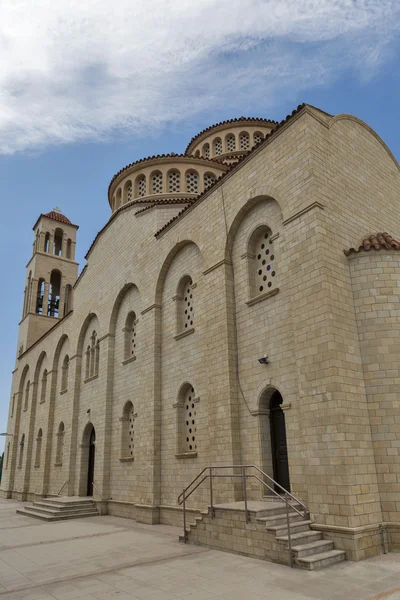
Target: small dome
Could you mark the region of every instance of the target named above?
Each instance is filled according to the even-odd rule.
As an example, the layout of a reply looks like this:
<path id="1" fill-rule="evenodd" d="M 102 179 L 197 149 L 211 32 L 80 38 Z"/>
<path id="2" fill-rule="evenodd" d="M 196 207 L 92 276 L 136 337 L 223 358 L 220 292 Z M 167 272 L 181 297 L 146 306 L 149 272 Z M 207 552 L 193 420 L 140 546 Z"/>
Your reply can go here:
<path id="1" fill-rule="evenodd" d="M 67 224 L 72 225 L 71 221 L 64 215 L 61 213 L 57 212 L 53 210 L 48 213 L 44 214 L 43 216 L 57 221 L 63 223 Z"/>

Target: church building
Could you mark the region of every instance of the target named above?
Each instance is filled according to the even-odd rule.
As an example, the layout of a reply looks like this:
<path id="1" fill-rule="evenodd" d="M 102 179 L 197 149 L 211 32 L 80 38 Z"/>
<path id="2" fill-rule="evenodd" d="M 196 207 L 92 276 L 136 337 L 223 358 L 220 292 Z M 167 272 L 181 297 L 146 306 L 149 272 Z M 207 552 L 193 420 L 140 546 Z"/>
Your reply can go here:
<path id="1" fill-rule="evenodd" d="M 227 474 L 248 473 L 245 492 L 240 478 L 211 478 L 213 504 L 269 502 L 271 494 L 289 492 L 306 507 L 312 534 L 356 560 L 400 548 L 400 241 L 399 164 L 378 134 L 360 119 L 346 114 L 334 116 L 304 103 L 282 121 L 242 117 L 212 125 L 192 138 L 183 154 L 154 155 L 125 166 L 111 179 L 107 195 L 111 216 L 92 242 L 79 276 L 75 253 L 78 227 L 57 209 L 40 215 L 33 227 L 33 252 L 27 263 L 23 304 L 12 385 L 0 496 L 30 502 L 57 496 L 92 497 L 101 513 L 131 518 L 141 522 L 182 525 L 183 512 L 177 496 L 207 467 L 227 468 Z M 209 481 L 205 481 L 186 501 L 189 520 L 201 519 L 210 504 Z M 217 528 L 203 541 L 200 526 L 189 540 L 223 548 Z"/>

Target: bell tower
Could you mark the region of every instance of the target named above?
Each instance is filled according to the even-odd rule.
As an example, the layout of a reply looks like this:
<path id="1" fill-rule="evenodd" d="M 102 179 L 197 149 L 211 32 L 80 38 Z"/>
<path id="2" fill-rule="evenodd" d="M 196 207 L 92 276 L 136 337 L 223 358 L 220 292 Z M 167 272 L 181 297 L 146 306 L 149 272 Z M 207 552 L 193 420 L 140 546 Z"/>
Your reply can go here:
<path id="1" fill-rule="evenodd" d="M 41 214 L 33 227 L 34 234 L 33 251 L 32 256 L 26 267 L 26 278 L 22 316 L 20 324 L 18 346 L 18 355 L 20 355 L 51 328 L 61 318 L 67 315 L 72 309 L 72 302 L 73 286 L 76 281 L 78 273 L 78 265 L 75 261 L 76 234 L 78 226 L 71 223 L 69 219 L 57 208 L 47 214 Z"/>

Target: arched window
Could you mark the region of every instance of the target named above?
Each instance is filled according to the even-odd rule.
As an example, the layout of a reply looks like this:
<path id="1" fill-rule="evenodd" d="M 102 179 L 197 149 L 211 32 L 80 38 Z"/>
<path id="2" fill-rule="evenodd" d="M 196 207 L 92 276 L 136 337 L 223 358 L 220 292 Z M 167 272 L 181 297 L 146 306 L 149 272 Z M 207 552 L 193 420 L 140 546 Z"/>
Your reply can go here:
<path id="1" fill-rule="evenodd" d="M 57 435 L 56 456 L 56 465 L 60 466 L 61 465 L 62 465 L 63 458 L 64 440 L 65 431 L 64 424 L 62 421 L 59 426 Z"/>
<path id="2" fill-rule="evenodd" d="M 214 173 L 205 173 L 204 176 L 204 190 L 206 190 L 214 184 L 216 180 L 216 177 Z"/>
<path id="3" fill-rule="evenodd" d="M 161 172 L 160 171 L 156 171 L 151 174 L 151 193 L 154 194 L 158 194 L 163 192 L 163 176 Z"/>
<path id="4" fill-rule="evenodd" d="M 200 156 L 200 150 L 196 150 L 195 155 L 196 158 L 199 158 Z"/>
<path id="5" fill-rule="evenodd" d="M 66 254 L 66 258 L 68 259 L 72 259 L 72 241 L 69 237 L 67 241 Z"/>
<path id="6" fill-rule="evenodd" d="M 23 462 L 24 449 L 25 439 L 25 434 L 22 434 L 20 443 L 19 456 L 19 460 L 18 467 L 21 468 L 22 468 Z"/>
<path id="7" fill-rule="evenodd" d="M 97 376 L 99 371 L 100 347 L 100 343 L 97 339 L 97 335 L 96 331 L 93 331 L 90 340 L 90 345 L 88 345 L 85 355 L 86 361 L 85 378 L 88 379 L 92 377 Z"/>
<path id="8" fill-rule="evenodd" d="M 203 146 L 202 150 L 202 154 L 204 158 L 210 158 L 210 145 L 209 143 L 205 143 Z"/>
<path id="9" fill-rule="evenodd" d="M 124 189 L 124 203 L 130 202 L 133 198 L 133 188 L 132 183 L 131 181 L 127 181 L 125 184 Z"/>
<path id="10" fill-rule="evenodd" d="M 171 193 L 180 192 L 180 178 L 181 176 L 179 171 L 177 170 L 170 170 L 168 174 L 168 192 Z"/>
<path id="11" fill-rule="evenodd" d="M 66 316 L 72 309 L 72 286 L 68 284 L 65 289 L 65 293 L 64 312 L 64 316 Z"/>
<path id="12" fill-rule="evenodd" d="M 251 290 L 250 292 L 252 297 L 265 293 L 276 287 L 276 264 L 273 238 L 271 230 L 266 226 L 261 226 L 255 230 L 250 240 L 248 255 L 250 258 L 250 272 Z"/>
<path id="13" fill-rule="evenodd" d="M 124 330 L 125 338 L 124 350 L 125 360 L 127 360 L 136 356 L 137 343 L 136 336 L 136 314 L 132 311 L 127 316 Z"/>
<path id="14" fill-rule="evenodd" d="M 38 229 L 36 232 L 34 247 L 34 252 L 40 251 L 40 234 Z"/>
<path id="15" fill-rule="evenodd" d="M 122 202 L 122 192 L 121 188 L 118 188 L 116 195 L 116 208 L 119 208 L 121 206 Z"/>
<path id="16" fill-rule="evenodd" d="M 214 156 L 216 156 L 221 155 L 223 151 L 222 146 L 222 141 L 220 138 L 216 138 L 213 143 Z"/>
<path id="17" fill-rule="evenodd" d="M 236 149 L 236 140 L 234 135 L 232 134 L 228 134 L 225 141 L 226 143 L 226 152 L 234 152 Z"/>
<path id="18" fill-rule="evenodd" d="M 190 170 L 186 172 L 186 192 L 188 193 L 192 193 L 197 194 L 199 191 L 199 176 L 197 172 L 198 171 Z"/>
<path id="19" fill-rule="evenodd" d="M 48 374 L 47 369 L 44 369 L 41 382 L 40 402 L 41 404 L 45 402 L 46 398 L 47 386 L 47 382 Z"/>
<path id="20" fill-rule="evenodd" d="M 9 416 L 13 417 L 15 408 L 15 400 L 16 394 L 13 394 L 12 400 L 11 411 L 11 415 Z"/>
<path id="21" fill-rule="evenodd" d="M 176 297 L 177 305 L 177 333 L 178 335 L 183 332 L 192 330 L 194 326 L 194 293 L 193 295 L 194 288 L 191 277 L 187 275 L 181 279 L 180 283 L 179 283 Z"/>
<path id="22" fill-rule="evenodd" d="M 9 464 L 10 448 L 10 443 L 7 444 L 7 449 L 6 460 L 5 469 L 8 469 Z"/>
<path id="23" fill-rule="evenodd" d="M 177 416 L 178 420 L 177 428 L 178 432 L 178 453 L 197 453 L 197 441 L 198 437 L 197 430 L 197 404 L 199 400 L 196 396 L 194 388 L 191 384 L 185 384 L 180 392 L 177 404 L 178 412 Z"/>
<path id="24" fill-rule="evenodd" d="M 91 349 L 90 345 L 88 345 L 85 354 L 85 379 L 88 379 L 90 376 L 90 363 L 91 353 Z"/>
<path id="25" fill-rule="evenodd" d="M 133 460 L 134 456 L 134 442 L 135 422 L 136 416 L 132 402 L 128 401 L 124 407 L 122 418 L 121 453 L 121 460 Z"/>
<path id="26" fill-rule="evenodd" d="M 44 248 L 44 252 L 49 253 L 50 251 L 50 234 L 48 231 L 45 235 Z"/>
<path id="27" fill-rule="evenodd" d="M 62 366 L 61 383 L 61 391 L 63 391 L 67 390 L 68 386 L 69 365 L 69 356 L 65 355 Z"/>
<path id="28" fill-rule="evenodd" d="M 37 289 L 36 306 L 36 314 L 38 314 L 42 315 L 43 313 L 43 304 L 44 298 L 45 284 L 45 280 L 41 277 L 38 281 Z"/>
<path id="29" fill-rule="evenodd" d="M 62 252 L 63 234 L 63 230 L 59 228 L 58 227 L 55 231 L 54 238 L 53 250 L 53 254 L 57 256 L 62 256 Z"/>
<path id="30" fill-rule="evenodd" d="M 249 134 L 246 132 L 242 132 L 239 137 L 239 142 L 240 150 L 248 150 L 250 146 L 250 141 Z"/>
<path id="31" fill-rule="evenodd" d="M 253 136 L 254 144 L 255 145 L 259 144 L 264 138 L 264 134 L 262 132 L 256 131 Z"/>
<path id="32" fill-rule="evenodd" d="M 57 270 L 52 270 L 50 278 L 49 300 L 48 307 L 48 315 L 54 317 L 58 317 L 59 315 L 60 289 L 61 291 L 61 272 Z"/>
<path id="33" fill-rule="evenodd" d="M 42 429 L 39 429 L 38 434 L 36 440 L 36 447 L 35 462 L 34 467 L 38 468 L 39 467 L 40 467 L 41 458 L 42 440 Z"/>
<path id="34" fill-rule="evenodd" d="M 30 381 L 28 380 L 25 387 L 25 391 L 24 406 L 24 411 L 28 410 L 29 402 L 30 385 Z"/>
<path id="35" fill-rule="evenodd" d="M 146 179 L 145 175 L 139 175 L 136 180 L 136 197 L 142 197 L 146 196 Z"/>

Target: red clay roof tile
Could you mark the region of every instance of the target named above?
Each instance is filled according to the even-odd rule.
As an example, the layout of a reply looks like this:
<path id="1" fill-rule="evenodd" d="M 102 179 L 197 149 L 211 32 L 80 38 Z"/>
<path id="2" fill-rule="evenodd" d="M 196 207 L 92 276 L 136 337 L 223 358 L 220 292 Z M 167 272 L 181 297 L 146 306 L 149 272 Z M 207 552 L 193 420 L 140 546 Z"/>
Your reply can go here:
<path id="1" fill-rule="evenodd" d="M 387 233 L 383 231 L 383 233 L 372 234 L 368 237 L 363 240 L 361 245 L 357 248 L 351 248 L 347 250 L 344 250 L 344 254 L 347 256 L 353 253 L 357 253 L 361 251 L 369 251 L 372 249 L 376 250 L 385 249 L 389 249 L 400 250 L 400 243 Z"/>

